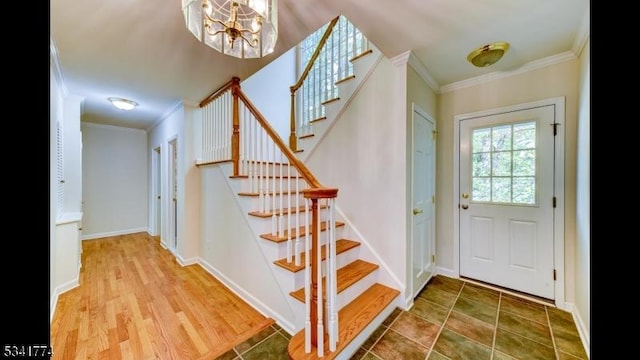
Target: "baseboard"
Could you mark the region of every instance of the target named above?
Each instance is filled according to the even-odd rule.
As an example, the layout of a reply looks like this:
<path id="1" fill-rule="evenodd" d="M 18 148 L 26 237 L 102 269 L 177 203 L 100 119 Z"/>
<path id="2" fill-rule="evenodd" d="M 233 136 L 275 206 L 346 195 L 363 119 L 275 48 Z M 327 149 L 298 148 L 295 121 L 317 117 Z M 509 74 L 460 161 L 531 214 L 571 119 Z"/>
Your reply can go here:
<path id="1" fill-rule="evenodd" d="M 79 277 L 70 281 L 55 288 L 53 296 L 51 297 L 50 308 L 50 323 L 52 322 L 59 295 L 79 286 Z"/>
<path id="2" fill-rule="evenodd" d="M 588 357 L 590 358 L 590 336 L 589 331 L 584 322 L 577 309 L 574 304 L 567 303 L 567 307 L 573 316 L 574 321 L 585 351 Z"/>
<path id="3" fill-rule="evenodd" d="M 146 227 L 140 227 L 142 228 L 137 228 L 122 230 L 108 232 L 98 233 L 87 235 L 82 234 L 81 240 L 88 240 L 106 237 L 131 234 L 142 232 L 148 233 L 148 228 Z"/>
<path id="4" fill-rule="evenodd" d="M 198 258 L 197 263 L 203 267 L 207 271 L 218 280 L 224 284 L 228 289 L 244 301 L 252 306 L 264 316 L 272 318 L 276 321 L 277 324 L 290 334 L 296 334 L 295 326 L 292 324 L 285 318 L 248 292 L 231 280 L 202 258 Z"/>
<path id="5" fill-rule="evenodd" d="M 436 274 L 438 274 L 453 278 L 459 278 L 459 274 L 454 270 L 442 267 L 437 267 L 436 270 Z"/>
<path id="6" fill-rule="evenodd" d="M 195 264 L 198 264 L 199 262 L 197 257 L 193 257 L 188 259 L 181 258 L 183 257 L 179 255 L 174 253 L 174 255 L 176 258 L 176 259 L 181 266 L 187 266 Z"/>

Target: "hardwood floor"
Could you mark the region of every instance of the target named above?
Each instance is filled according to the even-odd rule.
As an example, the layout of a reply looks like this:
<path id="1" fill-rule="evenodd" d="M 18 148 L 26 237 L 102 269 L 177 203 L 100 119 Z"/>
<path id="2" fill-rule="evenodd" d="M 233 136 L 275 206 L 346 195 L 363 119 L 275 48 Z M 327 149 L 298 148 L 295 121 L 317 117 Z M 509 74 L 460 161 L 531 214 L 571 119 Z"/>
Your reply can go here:
<path id="1" fill-rule="evenodd" d="M 169 251 L 161 247 L 158 240 L 145 233 L 138 233 L 83 241 L 82 265 L 79 282 L 80 286 L 60 295 L 51 325 L 51 342 L 55 359 L 214 359 L 273 324 L 274 320 L 266 318 L 231 292 L 199 265 L 180 266 Z"/>

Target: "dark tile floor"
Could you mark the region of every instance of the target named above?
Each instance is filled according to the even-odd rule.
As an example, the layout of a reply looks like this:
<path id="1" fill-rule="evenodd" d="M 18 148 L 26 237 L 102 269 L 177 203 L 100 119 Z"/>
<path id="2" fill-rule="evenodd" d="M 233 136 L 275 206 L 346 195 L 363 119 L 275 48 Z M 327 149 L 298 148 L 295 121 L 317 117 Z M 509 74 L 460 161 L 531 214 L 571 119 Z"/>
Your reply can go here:
<path id="1" fill-rule="evenodd" d="M 567 360 L 588 359 L 572 317 L 569 312 L 460 280 L 438 275 L 432 279 L 414 301 L 414 306 L 408 311 L 396 309 L 349 360 L 374 360 L 447 359 L 480 360 L 486 359 L 505 360 L 520 359 L 524 360 L 553 359 Z M 275 324 L 219 358 L 225 360 L 288 359 L 286 348 L 290 335 Z"/>

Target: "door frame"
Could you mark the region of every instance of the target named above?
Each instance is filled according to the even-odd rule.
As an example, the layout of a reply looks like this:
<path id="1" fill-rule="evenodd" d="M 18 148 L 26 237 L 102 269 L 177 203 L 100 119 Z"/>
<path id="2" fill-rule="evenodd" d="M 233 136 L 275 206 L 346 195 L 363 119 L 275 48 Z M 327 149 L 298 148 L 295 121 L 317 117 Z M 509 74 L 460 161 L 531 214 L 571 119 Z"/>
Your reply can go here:
<path id="1" fill-rule="evenodd" d="M 151 186 L 152 190 L 152 224 L 151 228 L 154 236 L 161 236 L 162 230 L 161 226 L 162 222 L 162 203 L 161 205 L 162 197 L 162 160 L 161 156 L 162 152 L 162 147 L 159 145 L 152 148 L 152 182 Z M 158 201 L 157 196 L 161 197 L 160 201 Z"/>
<path id="2" fill-rule="evenodd" d="M 565 281 L 564 250 L 565 244 L 564 231 L 565 201 L 564 184 L 565 124 L 565 96 L 542 100 L 462 114 L 454 116 L 453 167 L 454 174 L 453 179 L 453 232 L 454 274 L 460 278 L 460 223 L 459 204 L 455 203 L 459 197 L 460 169 L 460 122 L 466 120 L 481 117 L 545 106 L 554 106 L 555 123 L 558 123 L 556 136 L 554 140 L 554 192 L 556 199 L 556 205 L 553 218 L 554 254 L 554 267 L 556 271 L 556 277 L 554 293 L 554 301 L 557 308 L 568 309 L 565 300 Z"/>
<path id="3" fill-rule="evenodd" d="M 176 188 L 176 200 L 174 205 L 173 196 L 173 188 L 176 187 L 176 183 L 178 179 L 177 171 L 179 166 L 178 162 L 179 156 L 178 149 L 178 136 L 174 135 L 167 140 L 167 184 L 166 199 L 165 203 L 167 207 L 167 221 L 163 221 L 163 224 L 166 224 L 166 240 L 165 245 L 174 255 L 177 254 L 178 242 L 178 225 L 179 221 L 178 216 L 178 192 Z M 177 156 L 174 162 L 173 155 L 174 151 Z"/>
<path id="4" fill-rule="evenodd" d="M 414 248 L 413 246 L 414 242 L 414 228 L 412 212 L 414 200 L 413 188 L 415 179 L 414 176 L 414 160 L 413 156 L 415 147 L 413 143 L 415 128 L 414 126 L 416 113 L 423 117 L 432 124 L 432 130 L 437 132 L 435 119 L 418 105 L 412 102 L 411 125 L 411 137 L 412 141 L 411 150 L 411 177 L 410 182 L 411 193 L 408 214 L 411 220 L 410 229 L 410 241 L 409 245 L 410 253 L 407 259 L 412 265 Z M 431 173 L 433 185 L 433 196 L 435 196 L 435 192 L 437 188 L 436 179 L 436 166 L 435 162 L 437 157 L 437 152 L 436 137 L 433 142 L 433 175 Z M 435 231 L 435 225 L 437 222 L 436 203 L 431 202 L 434 229 L 433 230 L 434 234 L 431 243 L 431 254 L 435 256 L 436 252 L 435 245 L 436 240 Z M 413 300 L 417 291 L 414 279 L 412 266 L 409 266 L 410 276 L 410 298 Z M 433 264 L 433 271 L 429 278 L 430 279 L 438 273 L 437 262 L 432 260 Z M 424 288 L 429 280 L 424 283 L 426 284 L 421 284 L 419 288 Z"/>

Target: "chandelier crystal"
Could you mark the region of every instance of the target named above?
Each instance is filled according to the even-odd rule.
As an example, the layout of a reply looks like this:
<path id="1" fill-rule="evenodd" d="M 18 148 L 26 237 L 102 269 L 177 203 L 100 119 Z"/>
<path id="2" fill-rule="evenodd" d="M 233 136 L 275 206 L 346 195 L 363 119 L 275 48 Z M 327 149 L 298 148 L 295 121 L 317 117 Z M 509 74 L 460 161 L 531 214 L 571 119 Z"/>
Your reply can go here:
<path id="1" fill-rule="evenodd" d="M 278 33 L 277 18 L 277 0 L 182 0 L 182 7 L 186 26 L 193 35 L 201 42 L 224 54 L 239 58 L 258 58 L 268 55 L 274 51 Z"/>

